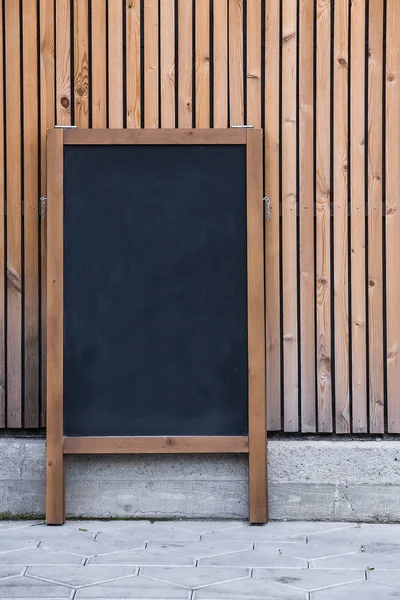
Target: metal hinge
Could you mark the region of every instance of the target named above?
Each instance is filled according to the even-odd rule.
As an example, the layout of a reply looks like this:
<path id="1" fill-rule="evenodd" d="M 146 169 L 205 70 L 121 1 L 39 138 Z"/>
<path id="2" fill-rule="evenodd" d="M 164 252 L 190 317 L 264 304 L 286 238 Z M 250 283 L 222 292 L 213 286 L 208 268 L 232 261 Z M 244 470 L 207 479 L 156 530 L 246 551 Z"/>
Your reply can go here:
<path id="1" fill-rule="evenodd" d="M 68 129 L 77 128 L 77 126 L 75 125 L 55 125 L 55 128 Z"/>
<path id="2" fill-rule="evenodd" d="M 269 198 L 268 197 L 264 197 L 263 200 L 265 207 L 265 219 L 267 220 L 271 220 L 271 202 Z"/>
<path id="3" fill-rule="evenodd" d="M 41 220 L 44 220 L 46 216 L 46 208 L 47 198 L 45 197 L 40 197 L 40 214 Z"/>
<path id="4" fill-rule="evenodd" d="M 229 127 L 234 128 L 254 128 L 254 125 L 232 125 Z"/>

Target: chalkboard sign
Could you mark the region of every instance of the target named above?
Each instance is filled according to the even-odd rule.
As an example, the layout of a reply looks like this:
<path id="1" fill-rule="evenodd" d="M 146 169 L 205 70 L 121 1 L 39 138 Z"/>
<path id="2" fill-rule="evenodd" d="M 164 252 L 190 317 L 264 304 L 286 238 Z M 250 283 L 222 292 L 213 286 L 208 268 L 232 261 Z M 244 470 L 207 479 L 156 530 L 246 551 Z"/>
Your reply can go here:
<path id="1" fill-rule="evenodd" d="M 167 452 L 247 452 L 252 466 L 252 440 L 265 456 L 265 432 L 262 239 L 261 132 L 233 130 L 140 131 L 86 130 L 56 130 L 49 132 L 47 281 L 48 453 L 48 523 L 64 521 L 64 501 L 51 484 L 57 445 L 61 445 L 61 457 L 68 453 Z M 265 521 L 264 493 L 257 491 L 251 521 Z M 266 473 L 266 457 L 263 464 L 253 468 L 254 472 Z M 261 475 L 261 486 L 267 479 Z"/>

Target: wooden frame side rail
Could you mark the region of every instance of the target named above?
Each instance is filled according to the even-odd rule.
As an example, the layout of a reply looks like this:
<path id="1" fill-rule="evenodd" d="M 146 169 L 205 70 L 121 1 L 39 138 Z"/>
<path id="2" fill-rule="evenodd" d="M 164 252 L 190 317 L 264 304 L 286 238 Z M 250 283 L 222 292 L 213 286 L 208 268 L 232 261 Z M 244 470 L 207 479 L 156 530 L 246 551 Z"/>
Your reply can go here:
<path id="1" fill-rule="evenodd" d="M 262 173 L 262 130 L 197 129 L 189 130 L 65 130 L 56 128 L 48 131 L 47 210 L 47 335 L 47 439 L 46 462 L 46 520 L 49 525 L 59 525 L 65 521 L 65 492 L 64 455 L 69 454 L 193 453 L 245 453 L 249 455 L 249 517 L 251 523 L 265 523 L 267 519 L 267 472 L 265 378 L 264 291 Z M 248 393 L 249 415 L 248 436 L 243 436 L 77 437 L 64 437 L 63 430 L 63 264 L 64 259 L 63 238 L 63 149 L 65 144 L 156 144 L 246 144 L 247 215 L 248 317 Z"/>

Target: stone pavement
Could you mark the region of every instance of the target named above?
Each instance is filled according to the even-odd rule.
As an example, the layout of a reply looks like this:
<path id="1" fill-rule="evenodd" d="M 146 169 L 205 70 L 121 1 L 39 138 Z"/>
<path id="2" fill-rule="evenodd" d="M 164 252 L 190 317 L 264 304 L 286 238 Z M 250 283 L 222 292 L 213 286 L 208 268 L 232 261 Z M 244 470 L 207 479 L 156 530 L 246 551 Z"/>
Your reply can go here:
<path id="1" fill-rule="evenodd" d="M 400 525 L 364 525 L 333 523 L 272 522 L 264 526 L 249 526 L 243 522 L 159 521 L 71 521 L 60 527 L 48 527 L 41 522 L 4 522 L 0 523 L 0 598 L 49 599 L 88 599 L 229 600 L 240 599 L 265 600 L 392 600 L 400 597 Z"/>

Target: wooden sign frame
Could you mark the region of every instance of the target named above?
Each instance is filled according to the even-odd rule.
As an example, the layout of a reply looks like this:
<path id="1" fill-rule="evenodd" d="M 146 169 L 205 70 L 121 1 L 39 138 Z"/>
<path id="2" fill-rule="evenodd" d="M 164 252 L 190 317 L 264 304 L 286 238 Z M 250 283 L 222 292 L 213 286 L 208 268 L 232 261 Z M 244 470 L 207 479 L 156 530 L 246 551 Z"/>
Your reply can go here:
<path id="1" fill-rule="evenodd" d="M 264 292 L 262 148 L 262 130 L 252 129 L 128 130 L 100 130 L 56 129 L 48 130 L 47 145 L 47 268 L 46 283 L 47 330 L 46 335 L 47 400 L 46 519 L 48 524 L 55 525 L 62 524 L 65 519 L 65 489 L 64 454 L 205 453 L 246 453 L 249 457 L 249 520 L 253 523 L 265 523 L 267 519 L 267 470 L 265 380 Z M 63 231 L 63 149 L 66 144 L 110 145 L 239 144 L 246 146 L 247 225 L 248 309 L 248 436 L 216 436 L 110 437 L 65 437 L 63 430 Z"/>

